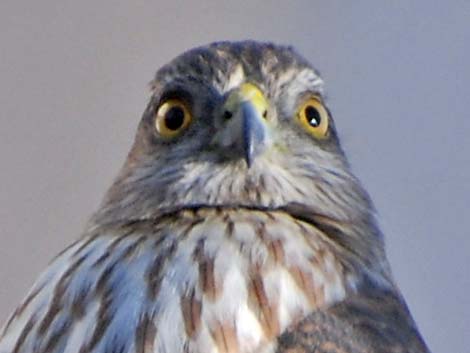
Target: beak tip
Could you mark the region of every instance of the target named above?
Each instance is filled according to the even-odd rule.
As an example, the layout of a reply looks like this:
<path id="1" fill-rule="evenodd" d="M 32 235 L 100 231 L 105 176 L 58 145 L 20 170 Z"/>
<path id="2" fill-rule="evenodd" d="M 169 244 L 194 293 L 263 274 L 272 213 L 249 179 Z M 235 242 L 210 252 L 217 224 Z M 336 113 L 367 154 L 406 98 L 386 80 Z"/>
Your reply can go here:
<path id="1" fill-rule="evenodd" d="M 250 169 L 253 163 L 253 160 L 251 155 L 247 154 L 246 154 L 244 159 L 246 164 L 247 168 Z"/>
<path id="2" fill-rule="evenodd" d="M 255 148 L 256 147 L 253 142 L 255 142 L 250 138 L 246 138 L 249 136 L 245 136 L 244 143 L 244 159 L 246 163 L 248 170 L 253 164 L 254 158 L 256 157 Z"/>

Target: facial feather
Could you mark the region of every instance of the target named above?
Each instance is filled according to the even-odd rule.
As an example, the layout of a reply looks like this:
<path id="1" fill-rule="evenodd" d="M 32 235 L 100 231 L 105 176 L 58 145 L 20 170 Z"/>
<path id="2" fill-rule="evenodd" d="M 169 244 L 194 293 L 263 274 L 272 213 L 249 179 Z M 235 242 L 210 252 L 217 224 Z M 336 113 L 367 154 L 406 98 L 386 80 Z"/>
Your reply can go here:
<path id="1" fill-rule="evenodd" d="M 296 106 L 303 95 L 310 92 L 320 96 L 323 90 L 322 81 L 317 72 L 290 48 L 266 46 L 260 50 L 256 45 L 233 46 L 222 43 L 205 49 L 197 49 L 182 55 L 158 72 L 153 87 L 153 96 L 139 128 L 133 150 L 114 186 L 110 190 L 101 209 L 94 220 L 102 222 L 124 219 L 139 219 L 151 217 L 164 208 L 184 207 L 201 204 L 212 205 L 239 205 L 275 208 L 291 203 L 301 203 L 315 210 L 339 219 L 367 216 L 370 209 L 367 195 L 350 171 L 338 142 L 333 124 L 328 141 L 319 143 L 301 131 L 295 123 Z M 242 82 L 253 82 L 260 86 L 268 98 L 272 109 L 270 118 L 276 123 L 273 133 L 274 146 L 258 158 L 252 168 L 247 168 L 241 159 L 226 155 L 219 149 L 211 144 L 211 138 L 218 128 L 221 112 L 220 107 L 231 90 Z M 156 104 L 170 91 L 176 87 L 185 87 L 185 94 L 190 95 L 194 118 L 192 126 L 181 136 L 173 141 L 160 140 L 155 134 L 153 123 Z"/>

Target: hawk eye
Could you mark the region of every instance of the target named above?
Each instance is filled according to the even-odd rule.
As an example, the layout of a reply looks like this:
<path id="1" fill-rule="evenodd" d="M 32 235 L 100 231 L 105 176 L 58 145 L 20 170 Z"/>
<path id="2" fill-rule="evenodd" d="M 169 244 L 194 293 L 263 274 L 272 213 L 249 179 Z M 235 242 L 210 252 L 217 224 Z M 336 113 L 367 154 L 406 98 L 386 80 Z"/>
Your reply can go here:
<path id="1" fill-rule="evenodd" d="M 300 108 L 297 114 L 297 118 L 301 126 L 308 132 L 315 137 L 320 139 L 326 137 L 328 132 L 329 120 L 329 115 L 326 109 L 318 98 L 312 97 L 301 104 Z"/>
<path id="2" fill-rule="evenodd" d="M 188 127 L 192 120 L 192 116 L 185 103 L 178 99 L 170 99 L 161 104 L 157 112 L 155 120 L 155 126 L 158 133 L 165 138 L 171 138 L 176 136 Z"/>

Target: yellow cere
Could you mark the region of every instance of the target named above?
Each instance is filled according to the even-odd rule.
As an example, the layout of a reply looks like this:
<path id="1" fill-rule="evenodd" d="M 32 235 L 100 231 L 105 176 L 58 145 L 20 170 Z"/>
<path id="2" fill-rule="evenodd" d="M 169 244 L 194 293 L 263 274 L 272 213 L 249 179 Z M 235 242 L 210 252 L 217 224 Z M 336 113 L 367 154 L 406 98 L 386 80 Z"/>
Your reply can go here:
<path id="1" fill-rule="evenodd" d="M 157 131 L 162 137 L 167 138 L 175 137 L 178 135 L 188 127 L 192 120 L 192 116 L 188 108 L 185 103 L 178 99 L 171 99 L 164 102 L 158 109 L 155 120 L 155 126 Z"/>
<path id="2" fill-rule="evenodd" d="M 251 83 L 244 83 L 235 91 L 230 95 L 228 99 L 226 104 L 226 108 L 232 112 L 236 110 L 240 103 L 245 102 L 251 102 L 262 117 L 264 112 L 268 110 L 269 104 L 262 91 L 255 85 Z"/>
<path id="3" fill-rule="evenodd" d="M 328 133 L 329 121 L 329 116 L 328 112 L 320 100 L 314 97 L 310 97 L 310 98 L 303 102 L 300 106 L 297 113 L 297 119 L 302 127 L 313 136 L 316 138 L 321 139 L 326 137 Z"/>

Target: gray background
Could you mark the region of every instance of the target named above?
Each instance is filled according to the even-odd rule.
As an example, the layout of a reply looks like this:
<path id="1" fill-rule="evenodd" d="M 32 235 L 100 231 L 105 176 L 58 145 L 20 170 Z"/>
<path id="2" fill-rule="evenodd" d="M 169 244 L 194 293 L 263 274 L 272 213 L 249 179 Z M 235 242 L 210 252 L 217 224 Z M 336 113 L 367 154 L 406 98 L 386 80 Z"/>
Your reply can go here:
<path id="1" fill-rule="evenodd" d="M 90 213 L 95 209 L 124 159 L 148 97 L 148 83 L 157 68 L 185 49 L 216 40 L 253 38 L 293 44 L 320 69 L 326 81 L 330 104 L 353 167 L 374 198 L 387 239 L 388 253 L 398 282 L 425 338 L 433 352 L 469 352 L 470 318 L 469 242 L 470 119 L 470 1 L 323 1 L 271 2 L 237 1 L 231 5 L 208 1 L 198 3 L 134 1 L 70 1 L 60 0 L 24 1 L 2 0 L 0 4 L 0 240 L 0 320 L 4 321 L 49 259 L 79 234 Z"/>

